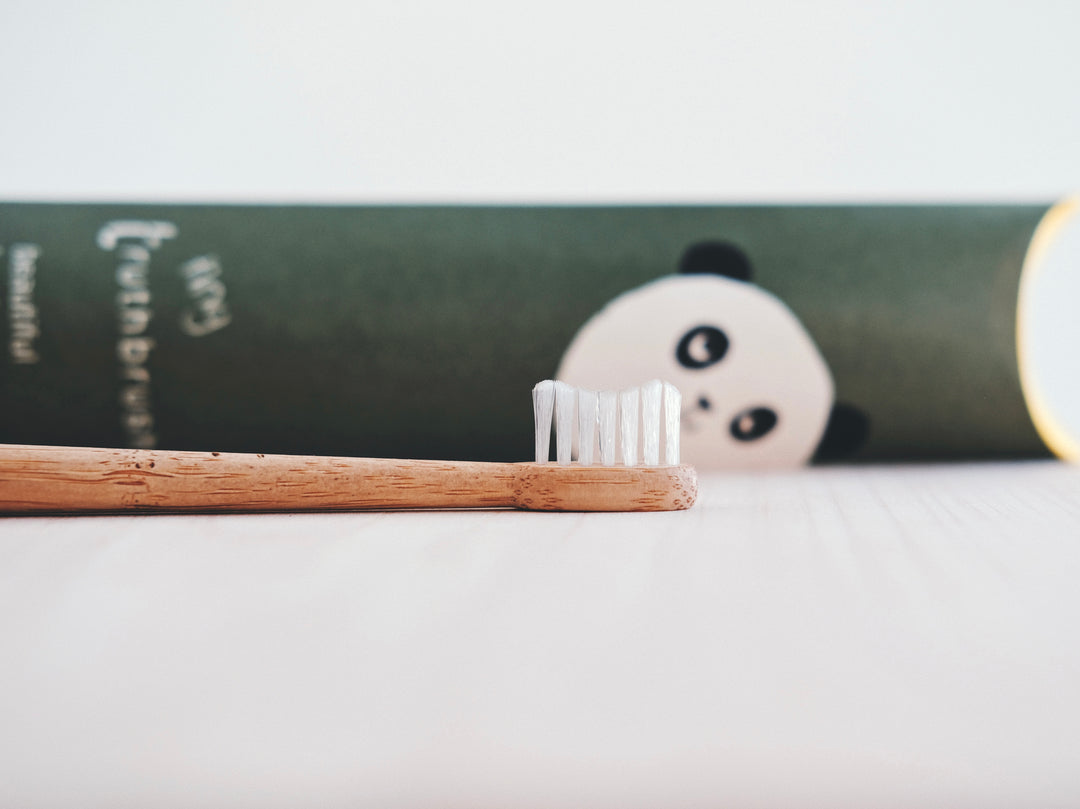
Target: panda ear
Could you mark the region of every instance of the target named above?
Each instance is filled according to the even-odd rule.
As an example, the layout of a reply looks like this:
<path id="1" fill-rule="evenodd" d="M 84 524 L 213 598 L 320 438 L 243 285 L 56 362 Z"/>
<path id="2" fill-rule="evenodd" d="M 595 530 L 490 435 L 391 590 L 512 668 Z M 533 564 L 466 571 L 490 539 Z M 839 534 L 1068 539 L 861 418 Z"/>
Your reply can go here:
<path id="1" fill-rule="evenodd" d="M 679 263 L 679 272 L 685 274 L 713 274 L 741 281 L 750 281 L 752 276 L 752 266 L 746 254 L 732 243 L 720 241 L 706 241 L 693 244 L 684 252 Z"/>
<path id="2" fill-rule="evenodd" d="M 859 450 L 866 442 L 870 428 L 869 419 L 863 411 L 853 406 L 842 403 L 835 403 L 823 435 L 813 457 L 814 463 L 826 463 L 840 461 L 848 458 Z"/>

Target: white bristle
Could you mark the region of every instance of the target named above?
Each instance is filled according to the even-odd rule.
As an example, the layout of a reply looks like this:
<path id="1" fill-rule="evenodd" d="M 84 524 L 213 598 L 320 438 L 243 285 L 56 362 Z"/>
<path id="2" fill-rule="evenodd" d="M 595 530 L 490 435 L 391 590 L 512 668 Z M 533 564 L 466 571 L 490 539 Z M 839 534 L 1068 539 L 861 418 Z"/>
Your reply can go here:
<path id="1" fill-rule="evenodd" d="M 561 465 L 570 465 L 572 458 L 573 429 L 577 408 L 576 404 L 577 394 L 576 388 L 563 382 L 555 381 L 556 453 L 557 462 Z"/>
<path id="2" fill-rule="evenodd" d="M 598 446 L 600 464 L 613 467 L 618 461 L 627 466 L 660 466 L 662 452 L 664 465 L 677 466 L 680 460 L 681 393 L 670 383 L 654 380 L 642 386 L 618 391 L 596 391 L 581 389 L 560 381 L 544 380 L 533 387 L 536 463 L 549 463 L 552 423 L 554 419 L 557 464 L 569 465 L 575 460 L 582 465 L 594 465 Z"/>
<path id="3" fill-rule="evenodd" d="M 640 389 L 636 387 L 619 392 L 620 447 L 622 463 L 627 466 L 632 466 L 638 463 L 639 402 Z"/>
<path id="4" fill-rule="evenodd" d="M 680 430 L 681 408 L 681 394 L 671 383 L 663 382 L 663 413 L 665 465 L 674 466 L 679 464 L 680 456 Z"/>
<path id="5" fill-rule="evenodd" d="M 555 393 L 555 383 L 551 380 L 543 380 L 535 385 L 533 389 L 533 400 L 535 435 L 535 459 L 537 463 L 547 463 L 550 457 L 550 446 L 553 410 Z"/>
<path id="6" fill-rule="evenodd" d="M 614 466 L 616 456 L 616 421 L 618 394 L 613 391 L 604 391 L 599 394 L 599 437 L 600 459 L 601 464 L 605 466 Z"/>
<path id="7" fill-rule="evenodd" d="M 661 410 L 663 383 L 659 380 L 654 380 L 643 385 L 641 390 L 642 412 L 643 459 L 645 466 L 658 466 L 660 462 Z"/>
<path id="8" fill-rule="evenodd" d="M 598 414 L 598 394 L 594 391 L 578 389 L 578 461 L 583 465 L 591 465 L 593 461 Z"/>

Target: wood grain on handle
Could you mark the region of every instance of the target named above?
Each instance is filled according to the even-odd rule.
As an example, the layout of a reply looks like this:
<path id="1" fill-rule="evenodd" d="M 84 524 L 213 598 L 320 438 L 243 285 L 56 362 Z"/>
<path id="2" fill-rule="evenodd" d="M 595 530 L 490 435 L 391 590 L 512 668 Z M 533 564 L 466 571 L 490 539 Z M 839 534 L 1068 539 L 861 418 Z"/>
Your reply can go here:
<path id="1" fill-rule="evenodd" d="M 697 496 L 696 474 L 691 466 L 641 467 L 560 466 L 553 464 L 411 460 L 9 445 L 0 447 L 0 513 L 293 511 L 431 508 L 515 508 L 564 511 L 658 511 L 690 508 Z"/>

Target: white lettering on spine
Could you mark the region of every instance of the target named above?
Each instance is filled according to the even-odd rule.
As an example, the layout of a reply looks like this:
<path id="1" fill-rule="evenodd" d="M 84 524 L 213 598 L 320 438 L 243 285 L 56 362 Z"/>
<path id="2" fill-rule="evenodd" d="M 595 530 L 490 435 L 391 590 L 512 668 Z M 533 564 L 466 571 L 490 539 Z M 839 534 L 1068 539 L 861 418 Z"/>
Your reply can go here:
<path id="1" fill-rule="evenodd" d="M 186 334 L 193 337 L 202 337 L 224 328 L 231 322 L 231 313 L 225 300 L 226 288 L 222 278 L 222 269 L 217 256 L 206 255 L 196 257 L 184 263 L 179 270 L 185 281 L 188 294 L 192 302 L 192 307 L 184 311 L 180 318 L 180 328 Z"/>
<path id="2" fill-rule="evenodd" d="M 117 254 L 118 262 L 115 274 L 118 287 L 116 299 L 119 337 L 116 348 L 121 386 L 119 397 L 122 424 L 130 447 L 153 448 L 157 442 L 151 395 L 151 376 L 148 363 L 156 342 L 148 333 L 153 314 L 149 280 L 151 254 L 165 241 L 178 235 L 178 228 L 170 222 L 127 220 L 119 220 L 106 223 L 97 233 L 97 244 L 103 249 Z"/>
<path id="3" fill-rule="evenodd" d="M 178 229 L 173 223 L 160 221 L 116 220 L 108 223 L 101 228 L 97 235 L 97 242 L 100 248 L 107 251 L 115 250 L 120 241 L 125 239 L 139 241 L 151 250 L 159 248 L 164 240 L 175 238 L 178 234 Z"/>
<path id="4" fill-rule="evenodd" d="M 12 246 L 8 265 L 8 309 L 10 329 L 9 352 L 13 362 L 19 364 L 36 364 L 40 359 L 34 342 L 40 336 L 39 314 L 34 299 L 36 280 L 37 260 L 41 254 L 41 249 L 37 244 L 19 243 Z"/>

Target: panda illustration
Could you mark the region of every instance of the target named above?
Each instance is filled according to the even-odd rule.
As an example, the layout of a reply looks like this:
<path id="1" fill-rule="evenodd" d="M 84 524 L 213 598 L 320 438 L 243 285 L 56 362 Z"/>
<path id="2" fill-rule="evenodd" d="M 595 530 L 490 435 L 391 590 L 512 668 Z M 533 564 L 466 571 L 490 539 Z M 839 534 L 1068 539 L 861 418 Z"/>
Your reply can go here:
<path id="1" fill-rule="evenodd" d="M 832 460 L 856 450 L 865 437 L 867 421 L 858 410 L 834 403 L 834 385 L 828 365 L 799 319 L 780 299 L 750 282 L 751 265 L 741 250 L 724 242 L 706 242 L 692 246 L 683 256 L 678 272 L 624 293 L 610 302 L 583 325 L 562 357 L 557 378 L 582 387 L 616 389 L 636 385 L 650 378 L 666 379 L 682 392 L 682 454 L 685 461 L 704 469 L 749 469 L 794 467 L 812 460 Z"/>

